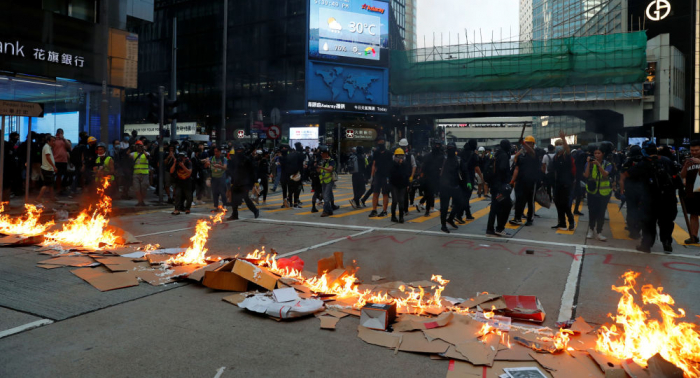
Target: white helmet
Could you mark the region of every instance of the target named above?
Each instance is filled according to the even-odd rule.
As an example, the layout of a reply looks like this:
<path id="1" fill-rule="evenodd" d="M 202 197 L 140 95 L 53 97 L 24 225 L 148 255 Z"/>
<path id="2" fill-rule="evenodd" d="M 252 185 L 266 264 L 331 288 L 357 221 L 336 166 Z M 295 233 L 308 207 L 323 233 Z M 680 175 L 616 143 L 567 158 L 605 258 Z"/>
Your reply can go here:
<path id="1" fill-rule="evenodd" d="M 404 138 L 399 141 L 399 146 L 404 147 L 408 146 L 409 144 L 406 138 Z"/>
<path id="2" fill-rule="evenodd" d="M 485 152 L 485 148 L 483 147 L 479 147 L 478 150 L 478 152 Z"/>

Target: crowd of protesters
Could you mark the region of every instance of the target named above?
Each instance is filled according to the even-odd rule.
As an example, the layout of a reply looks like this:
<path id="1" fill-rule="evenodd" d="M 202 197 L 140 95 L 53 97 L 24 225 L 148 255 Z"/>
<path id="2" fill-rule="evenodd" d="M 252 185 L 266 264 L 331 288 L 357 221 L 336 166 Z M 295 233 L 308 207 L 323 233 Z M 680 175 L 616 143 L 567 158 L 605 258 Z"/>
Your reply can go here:
<path id="1" fill-rule="evenodd" d="M 297 143 L 268 150 L 257 144 L 229 143 L 222 146 L 190 141 L 171 141 L 163 146 L 163 178 L 159 177 L 160 145 L 134 132 L 107 144 L 83 132 L 75 142 L 67 139 L 59 128 L 54 135 L 32 133 L 28 165 L 26 160 L 28 141 L 20 142 L 18 133 L 11 133 L 5 143 L 4 190 L 10 197 L 23 194 L 26 175 L 30 178 L 30 191 L 38 192 L 35 202 L 55 201 L 57 196 L 72 197 L 82 192 L 88 195 L 108 181 L 107 193 L 115 199 L 136 200 L 136 206 L 145 206 L 149 190 L 173 205 L 172 215 L 189 214 L 193 205 L 211 201 L 212 211 L 231 206 L 230 220 L 238 219 L 238 209 L 244 202 L 256 218 L 261 214 L 256 204 L 266 205 L 268 193 L 282 190 L 282 208 L 303 208 L 300 194 L 308 185 L 313 193 L 310 212 L 327 218 L 341 207 L 335 203 L 333 192 L 339 173 L 350 174 L 354 197 L 349 202 L 353 209 L 371 206 L 369 217 L 390 217 L 392 222 L 402 223 L 412 209 L 427 216 L 439 206 L 441 230 L 447 233 L 473 220 L 469 201 L 473 195 L 492 199 L 485 234 L 492 236 L 507 236 L 506 224 L 532 226 L 536 217 L 535 202 L 553 203 L 557 211 L 557 223 L 551 228 L 570 232 L 576 229 L 575 216 L 583 216 L 581 204 L 585 197 L 589 216 L 587 238 L 606 242 L 603 229 L 611 197 L 616 196 L 627 209 L 626 225 L 631 239 L 641 239 L 638 250 L 648 252 L 656 239 L 657 233 L 665 251 L 670 253 L 678 193 L 687 211 L 690 237 L 686 244 L 699 243 L 700 189 L 700 141 L 692 141 L 688 151 L 647 143 L 619 152 L 606 142 L 575 149 L 568 145 L 563 131 L 555 144 L 543 149 L 536 147 L 534 137 L 528 136 L 514 144 L 505 139 L 493 150 L 470 140 L 460 148 L 453 142 L 434 141 L 427 151 L 414 151 L 405 138 L 391 148 L 381 135 L 371 149 L 358 146 L 338 156 L 325 146 L 312 149 Z M 163 193 L 158 192 L 160 179 L 163 184 Z"/>

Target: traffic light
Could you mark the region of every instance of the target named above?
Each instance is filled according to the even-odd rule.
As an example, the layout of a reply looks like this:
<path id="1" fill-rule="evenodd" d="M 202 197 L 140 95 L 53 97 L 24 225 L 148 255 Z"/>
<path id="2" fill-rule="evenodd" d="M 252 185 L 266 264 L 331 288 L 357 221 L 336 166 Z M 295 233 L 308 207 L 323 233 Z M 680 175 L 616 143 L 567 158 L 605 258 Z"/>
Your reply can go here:
<path id="1" fill-rule="evenodd" d="M 151 123 L 159 124 L 160 107 L 160 103 L 158 95 L 153 93 L 148 93 L 149 112 L 147 118 L 147 120 Z"/>
<path id="2" fill-rule="evenodd" d="M 177 100 L 170 100 L 166 99 L 165 102 L 165 122 L 168 123 L 177 120 L 178 116 L 177 110 L 178 102 Z"/>

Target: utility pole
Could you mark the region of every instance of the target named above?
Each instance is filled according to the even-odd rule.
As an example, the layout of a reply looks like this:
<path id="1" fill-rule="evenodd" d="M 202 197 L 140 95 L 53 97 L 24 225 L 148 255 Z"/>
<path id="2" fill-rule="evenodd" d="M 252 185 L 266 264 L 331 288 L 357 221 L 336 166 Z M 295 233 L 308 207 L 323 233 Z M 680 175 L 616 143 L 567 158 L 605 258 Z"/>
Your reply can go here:
<path id="1" fill-rule="evenodd" d="M 225 141 L 226 135 L 226 109 L 227 75 L 227 59 L 228 13 L 228 0 L 223 0 L 224 4 L 223 38 L 222 67 L 222 92 L 221 115 L 221 122 L 217 136 L 218 144 L 222 146 Z"/>
<path id="2" fill-rule="evenodd" d="M 176 84 L 177 70 L 177 17 L 173 17 L 173 31 L 172 44 L 171 85 L 171 89 L 170 98 L 173 102 L 177 100 L 177 88 Z M 170 129 L 171 140 L 177 140 L 177 121 L 174 117 L 171 122 L 171 131 Z M 173 113 L 177 114 L 177 107 L 173 107 Z"/>
<path id="3" fill-rule="evenodd" d="M 164 86 L 159 86 L 159 135 L 160 141 L 159 146 L 159 173 L 158 175 L 159 179 L 158 186 L 159 198 L 158 203 L 163 205 L 164 179 L 164 152 L 165 154 L 164 145 L 163 131 L 164 109 L 165 100 L 164 97 Z"/>
<path id="4" fill-rule="evenodd" d="M 102 83 L 100 117 L 100 141 L 107 144 L 109 140 L 109 100 L 107 87 L 109 72 L 109 49 L 108 44 L 103 46 L 103 67 L 102 72 L 103 76 Z M 109 10 L 109 0 L 100 0 L 100 7 L 101 10 L 100 15 L 101 30 L 103 41 L 109 41 L 109 22 L 108 18 Z"/>
<path id="5" fill-rule="evenodd" d="M 32 139 L 31 133 L 32 125 L 32 117 L 28 117 L 28 125 L 26 142 L 27 144 L 26 162 L 25 197 L 25 203 L 29 203 L 29 188 L 31 172 L 31 164 L 30 159 L 31 155 Z M 43 146 L 39 147 L 43 149 Z M 4 134 L 3 137 L 4 140 Z"/>

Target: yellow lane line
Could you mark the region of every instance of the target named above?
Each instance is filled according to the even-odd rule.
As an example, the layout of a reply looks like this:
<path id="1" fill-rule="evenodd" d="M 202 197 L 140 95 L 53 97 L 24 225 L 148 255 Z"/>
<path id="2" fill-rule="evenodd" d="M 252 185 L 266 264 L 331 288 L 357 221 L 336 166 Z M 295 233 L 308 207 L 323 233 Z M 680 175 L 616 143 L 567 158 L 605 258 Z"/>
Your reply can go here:
<path id="1" fill-rule="evenodd" d="M 620 210 L 618 205 L 614 203 L 609 203 L 607 208 L 609 217 L 609 225 L 613 238 L 619 240 L 633 240 L 628 236 L 628 232 L 625 229 L 626 224 L 623 215 Z"/>

